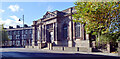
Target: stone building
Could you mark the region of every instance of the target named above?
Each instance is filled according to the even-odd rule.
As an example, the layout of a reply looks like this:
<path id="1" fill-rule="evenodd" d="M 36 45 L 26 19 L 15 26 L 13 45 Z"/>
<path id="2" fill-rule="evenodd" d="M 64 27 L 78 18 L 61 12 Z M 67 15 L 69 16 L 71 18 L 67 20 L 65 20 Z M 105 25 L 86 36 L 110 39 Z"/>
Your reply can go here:
<path id="1" fill-rule="evenodd" d="M 72 21 L 73 19 L 72 14 L 74 14 L 76 12 L 75 7 L 71 7 L 71 8 L 66 9 L 62 11 L 58 11 L 58 10 L 51 12 L 47 11 L 45 15 L 42 16 L 44 17 L 35 21 L 33 21 L 33 26 L 32 24 L 33 30 L 33 38 L 32 45 L 35 46 L 40 46 L 45 43 L 52 43 L 53 48 L 54 47 L 56 46 L 67 47 L 84 47 L 89 49 L 90 45 L 89 40 L 89 36 L 90 35 L 86 34 L 84 27 L 84 24 L 76 23 Z M 47 45 L 48 47 L 48 44 Z"/>
<path id="2" fill-rule="evenodd" d="M 24 28 L 19 26 L 18 24 L 16 27 L 16 28 L 11 27 L 13 26 L 9 26 L 9 28 L 6 28 L 7 34 L 8 32 L 8 37 L 10 40 L 9 45 L 12 46 L 19 46 L 32 45 L 31 42 L 32 44 L 32 27 L 30 26 L 24 25 Z"/>

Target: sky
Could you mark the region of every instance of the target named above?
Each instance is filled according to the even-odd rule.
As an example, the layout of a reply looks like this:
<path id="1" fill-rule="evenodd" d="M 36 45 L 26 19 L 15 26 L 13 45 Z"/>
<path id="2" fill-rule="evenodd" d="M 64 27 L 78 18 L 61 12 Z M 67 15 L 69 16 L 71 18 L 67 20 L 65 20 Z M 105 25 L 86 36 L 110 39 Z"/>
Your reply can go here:
<path id="1" fill-rule="evenodd" d="M 71 7 L 75 6 L 74 3 L 75 2 L 4 2 L 0 3 L 1 4 L 0 13 L 1 14 L 0 17 L 0 24 L 6 24 L 4 26 L 5 28 L 9 28 L 9 26 L 13 26 L 15 29 L 17 24 L 18 25 L 23 26 L 22 15 L 24 15 L 24 20 L 25 24 L 30 25 L 28 26 L 32 25 L 33 21 L 37 20 L 43 17 L 44 14 L 48 11 L 50 11 L 51 12 L 56 10 L 61 11 Z M 18 21 L 20 17 L 21 21 Z"/>

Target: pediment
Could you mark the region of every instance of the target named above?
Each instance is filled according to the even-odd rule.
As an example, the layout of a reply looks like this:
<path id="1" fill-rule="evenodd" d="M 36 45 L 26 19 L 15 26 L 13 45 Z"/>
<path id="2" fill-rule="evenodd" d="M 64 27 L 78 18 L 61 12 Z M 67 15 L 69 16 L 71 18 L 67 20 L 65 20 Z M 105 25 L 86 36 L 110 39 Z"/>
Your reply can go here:
<path id="1" fill-rule="evenodd" d="M 51 12 L 47 11 L 45 15 L 44 14 L 43 18 L 49 18 L 54 16 L 57 15 Z"/>

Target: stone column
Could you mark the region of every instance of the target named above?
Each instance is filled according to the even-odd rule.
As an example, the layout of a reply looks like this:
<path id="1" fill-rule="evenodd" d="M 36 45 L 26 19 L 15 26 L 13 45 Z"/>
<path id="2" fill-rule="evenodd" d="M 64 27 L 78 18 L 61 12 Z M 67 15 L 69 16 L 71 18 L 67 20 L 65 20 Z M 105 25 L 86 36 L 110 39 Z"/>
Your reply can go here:
<path id="1" fill-rule="evenodd" d="M 42 34 L 43 30 L 42 29 L 42 24 L 40 27 L 40 40 L 42 43 Z"/>
<path id="2" fill-rule="evenodd" d="M 45 42 L 47 42 L 47 30 L 46 25 L 45 23 L 44 28 L 45 34 L 44 32 L 45 37 L 43 38 L 45 38 Z"/>
<path id="3" fill-rule="evenodd" d="M 55 23 L 53 23 L 53 39 L 55 42 Z"/>
<path id="4" fill-rule="evenodd" d="M 54 41 L 57 46 L 59 44 L 58 39 L 58 23 L 56 21 L 55 26 L 55 32 L 54 30 L 55 34 L 55 40 Z"/>
<path id="5" fill-rule="evenodd" d="M 68 42 L 68 47 L 73 47 L 73 26 L 72 19 L 69 23 L 69 34 L 70 40 Z M 70 15 L 70 17 L 71 17 L 71 16 Z"/>
<path id="6" fill-rule="evenodd" d="M 84 24 L 80 24 L 80 39 L 83 40 L 84 40 Z"/>
<path id="7" fill-rule="evenodd" d="M 36 32 L 35 27 L 33 27 L 33 31 L 31 32 L 33 32 L 32 36 L 33 34 L 32 45 L 33 46 L 35 46 L 35 38 L 36 40 L 35 36 L 36 38 L 35 34 L 35 30 Z"/>
<path id="8" fill-rule="evenodd" d="M 42 26 L 40 24 L 39 27 L 39 31 L 38 29 L 39 33 L 39 37 L 38 44 L 38 48 L 41 49 L 42 37 L 42 29 L 41 31 Z"/>
<path id="9" fill-rule="evenodd" d="M 70 7 L 69 12 L 71 15 L 69 17 L 70 20 L 69 25 L 69 34 L 70 40 L 68 42 L 68 47 L 73 47 L 73 25 L 72 12 L 72 7 L 71 9 Z"/>
<path id="10" fill-rule="evenodd" d="M 45 33 L 44 25 L 41 25 L 42 29 L 41 27 L 41 33 L 42 35 L 41 36 L 42 40 L 46 41 L 45 40 L 45 36 L 44 31 Z"/>
<path id="11" fill-rule="evenodd" d="M 75 22 L 73 22 L 73 39 L 77 39 L 75 37 Z"/>

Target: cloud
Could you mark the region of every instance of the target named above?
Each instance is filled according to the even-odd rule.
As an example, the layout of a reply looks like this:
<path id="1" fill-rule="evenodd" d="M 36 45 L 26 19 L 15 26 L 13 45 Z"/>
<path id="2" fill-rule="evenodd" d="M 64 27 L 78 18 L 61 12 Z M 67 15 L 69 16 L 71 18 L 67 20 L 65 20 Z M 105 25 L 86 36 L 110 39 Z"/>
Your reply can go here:
<path id="1" fill-rule="evenodd" d="M 5 28 L 9 28 L 9 26 L 13 26 L 15 29 L 17 24 L 18 25 L 22 26 L 23 22 L 22 24 L 22 21 L 18 21 L 17 19 L 20 19 L 16 16 L 10 16 L 11 19 L 2 20 L 2 18 L 0 18 L 0 22 L 2 25 L 3 23 Z"/>
<path id="2" fill-rule="evenodd" d="M 8 8 L 12 11 L 14 12 L 23 11 L 22 7 L 21 9 L 19 5 L 10 5 Z"/>
<path id="3" fill-rule="evenodd" d="M 0 13 L 2 13 L 6 11 L 2 9 L 1 10 L 0 8 Z"/>
<path id="4" fill-rule="evenodd" d="M 12 16 L 9 17 L 15 20 L 18 21 L 19 19 L 17 16 L 14 15 Z"/>
<path id="5" fill-rule="evenodd" d="M 52 11 L 53 7 L 52 6 L 48 6 L 47 9 L 47 11 Z"/>

